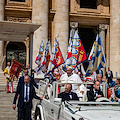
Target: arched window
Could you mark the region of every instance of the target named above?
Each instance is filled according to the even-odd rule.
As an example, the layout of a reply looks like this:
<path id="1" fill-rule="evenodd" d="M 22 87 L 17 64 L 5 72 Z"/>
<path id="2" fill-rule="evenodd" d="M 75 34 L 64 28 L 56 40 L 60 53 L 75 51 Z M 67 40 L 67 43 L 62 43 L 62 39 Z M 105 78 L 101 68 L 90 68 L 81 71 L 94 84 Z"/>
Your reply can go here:
<path id="1" fill-rule="evenodd" d="M 97 9 L 97 0 L 80 0 L 80 8 L 84 8 L 93 9 Z"/>

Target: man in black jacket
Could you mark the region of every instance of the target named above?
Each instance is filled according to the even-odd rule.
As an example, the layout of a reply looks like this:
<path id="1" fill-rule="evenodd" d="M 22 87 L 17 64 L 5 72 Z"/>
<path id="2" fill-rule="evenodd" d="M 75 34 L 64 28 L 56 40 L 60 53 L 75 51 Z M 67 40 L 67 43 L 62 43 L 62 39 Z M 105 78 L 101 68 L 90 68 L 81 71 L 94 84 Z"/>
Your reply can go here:
<path id="1" fill-rule="evenodd" d="M 72 85 L 70 84 L 66 84 L 65 89 L 65 91 L 59 94 L 58 97 L 58 98 L 62 98 L 62 101 L 66 101 L 65 100 L 67 101 L 72 100 L 79 100 L 79 99 L 76 93 L 72 92 L 71 93 L 72 87 Z"/>
<path id="2" fill-rule="evenodd" d="M 92 89 L 92 86 L 90 90 L 90 91 L 87 92 L 88 101 L 96 101 L 97 98 L 104 97 L 103 93 L 100 89 L 100 82 L 99 81 L 95 81 L 95 82 Z"/>
<path id="3" fill-rule="evenodd" d="M 19 78 L 19 81 L 17 87 L 21 84 L 25 83 L 24 82 L 24 78 L 27 74 L 28 76 L 28 69 L 26 67 L 24 70 L 24 75 Z M 35 79 L 31 76 L 29 76 L 30 78 L 30 83 L 33 84 L 38 90 L 38 86 L 34 80 Z"/>
<path id="4" fill-rule="evenodd" d="M 110 85 L 111 81 L 112 83 L 113 74 L 109 67 L 108 66 L 108 70 L 105 75 L 107 80 L 108 85 Z"/>
<path id="5" fill-rule="evenodd" d="M 18 120 L 31 120 L 31 114 L 32 104 L 32 100 L 33 98 L 38 99 L 42 99 L 42 97 L 38 97 L 35 92 L 35 90 L 32 84 L 30 84 L 30 78 L 27 74 L 24 78 L 24 84 L 20 84 L 18 88 L 17 86 L 17 90 L 13 101 L 13 108 L 15 111 L 16 105 L 16 103 L 18 95 L 19 93 L 18 106 L 17 104 L 18 110 Z"/>

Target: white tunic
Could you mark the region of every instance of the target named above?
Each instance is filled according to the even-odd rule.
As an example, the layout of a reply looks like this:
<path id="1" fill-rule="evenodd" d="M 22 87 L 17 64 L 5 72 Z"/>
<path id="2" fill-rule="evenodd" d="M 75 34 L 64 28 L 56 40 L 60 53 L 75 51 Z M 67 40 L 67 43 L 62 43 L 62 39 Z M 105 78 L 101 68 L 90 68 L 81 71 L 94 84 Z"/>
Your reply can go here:
<path id="1" fill-rule="evenodd" d="M 68 74 L 66 73 L 62 75 L 60 79 L 61 83 L 82 83 L 82 81 L 78 75 L 74 73 L 70 76 L 66 75 Z M 72 85 L 72 91 L 75 92 L 77 91 L 78 87 L 78 85 L 74 85 L 76 84 Z"/>

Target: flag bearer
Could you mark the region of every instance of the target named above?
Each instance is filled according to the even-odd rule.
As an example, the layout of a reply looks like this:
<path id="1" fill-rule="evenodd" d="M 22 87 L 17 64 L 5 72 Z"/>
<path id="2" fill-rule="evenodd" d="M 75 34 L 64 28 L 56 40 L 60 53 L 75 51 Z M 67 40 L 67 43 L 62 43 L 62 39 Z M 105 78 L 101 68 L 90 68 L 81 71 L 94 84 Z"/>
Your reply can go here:
<path id="1" fill-rule="evenodd" d="M 12 94 L 13 92 L 13 82 L 10 76 L 10 71 L 11 65 L 10 67 L 10 62 L 7 62 L 7 66 L 4 71 L 4 74 L 6 77 L 7 86 L 6 84 L 7 89 L 7 93 L 11 92 Z M 9 91 L 9 81 L 11 84 L 11 91 Z"/>

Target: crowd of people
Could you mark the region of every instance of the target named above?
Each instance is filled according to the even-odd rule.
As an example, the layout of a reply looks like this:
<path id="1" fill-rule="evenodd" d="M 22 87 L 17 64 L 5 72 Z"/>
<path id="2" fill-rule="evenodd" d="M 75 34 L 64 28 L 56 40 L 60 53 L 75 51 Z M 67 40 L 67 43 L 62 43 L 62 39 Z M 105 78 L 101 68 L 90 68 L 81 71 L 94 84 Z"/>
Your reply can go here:
<path id="1" fill-rule="evenodd" d="M 103 92 L 103 85 L 101 84 L 105 84 L 107 87 L 108 93 L 107 98 L 108 98 L 112 101 L 118 101 L 120 98 L 120 79 L 115 79 L 117 80 L 113 81 L 113 74 L 109 67 L 108 70 L 105 75 L 106 77 L 106 81 L 103 81 L 103 71 L 101 70 L 94 71 L 92 75 L 87 77 L 85 77 L 85 73 L 84 71 L 80 72 L 79 70 L 74 70 L 74 72 L 70 66 L 69 65 L 66 69 L 62 69 L 61 67 L 55 69 L 52 77 L 49 76 L 49 78 L 52 82 L 56 81 L 60 83 L 65 83 L 64 90 L 65 91 L 61 91 L 61 86 L 58 86 L 59 90 L 58 98 L 62 98 L 62 101 L 69 100 L 89 101 L 95 101 L 99 98 L 101 98 L 105 96 Z M 13 102 L 13 109 L 17 108 L 16 107 L 16 102 L 18 99 L 18 120 L 24 119 L 31 120 L 31 119 L 32 99 L 34 98 L 42 100 L 44 98 L 42 97 L 38 97 L 35 92 L 35 86 L 38 90 L 38 86 L 34 80 L 34 77 L 32 77 L 32 73 L 33 74 L 30 68 L 30 67 L 29 63 L 23 71 L 22 70 L 22 75 L 19 79 L 18 84 L 16 89 L 16 93 Z M 9 63 L 8 61 L 7 66 L 4 71 L 4 75 L 6 76 L 7 88 L 7 93 L 11 92 L 12 94 L 13 92 L 13 83 L 14 77 L 12 76 L 10 76 L 10 61 Z M 9 81 L 11 84 L 11 88 L 9 92 L 9 89 Z M 89 84 L 84 85 L 85 82 L 89 82 Z"/>
<path id="2" fill-rule="evenodd" d="M 56 69 L 54 72 L 54 76 L 57 82 L 58 81 L 60 83 L 68 83 L 72 84 L 72 89 L 70 89 L 69 94 L 71 94 L 71 92 L 76 93 L 80 101 L 95 101 L 99 98 L 105 97 L 109 99 L 111 101 L 118 101 L 119 98 L 120 100 L 120 79 L 113 80 L 113 74 L 109 67 L 108 66 L 108 70 L 105 74 L 105 77 L 103 75 L 103 71 L 100 69 L 94 72 L 91 76 L 85 77 L 86 76 L 78 71 L 77 72 L 72 70 L 72 69 L 69 65 L 66 70 L 66 71 L 62 72 L 64 71 L 60 68 Z M 66 100 L 68 99 L 67 94 L 65 89 L 64 94 L 65 96 L 66 94 Z M 92 83 L 90 84 L 84 85 L 85 82 Z M 58 95 L 59 98 L 62 95 Z M 103 87 L 103 86 L 105 86 L 105 90 Z M 107 96 L 106 94 L 103 94 L 107 92 Z M 104 77 L 104 81 L 103 78 L 103 76 Z M 104 89 L 104 91 L 102 90 Z M 66 87 L 65 88 L 66 90 Z"/>

